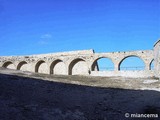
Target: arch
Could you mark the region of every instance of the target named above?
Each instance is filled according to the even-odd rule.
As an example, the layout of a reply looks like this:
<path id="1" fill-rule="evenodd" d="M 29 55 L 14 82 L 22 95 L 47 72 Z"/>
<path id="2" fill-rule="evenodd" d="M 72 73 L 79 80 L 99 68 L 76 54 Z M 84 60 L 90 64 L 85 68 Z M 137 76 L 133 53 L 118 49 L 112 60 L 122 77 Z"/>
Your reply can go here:
<path id="1" fill-rule="evenodd" d="M 80 58 L 76 58 L 78 59 L 74 59 L 69 65 L 69 67 L 68 74 L 71 75 L 85 75 L 89 74 L 89 69 L 87 65 L 86 61 Z"/>
<path id="2" fill-rule="evenodd" d="M 95 60 L 94 61 L 91 66 L 91 70 L 94 71 L 100 71 L 105 69 L 106 70 L 114 70 L 114 63 L 111 58 L 105 57 L 100 57 Z M 108 63 L 108 68 L 107 66 Z"/>
<path id="3" fill-rule="evenodd" d="M 154 59 L 150 62 L 149 66 L 149 70 L 154 70 Z"/>
<path id="4" fill-rule="evenodd" d="M 50 74 L 49 73 L 49 68 L 47 64 L 44 60 L 40 60 L 36 63 L 35 68 L 35 72 L 40 73 Z"/>
<path id="5" fill-rule="evenodd" d="M 21 61 L 17 66 L 17 70 L 27 71 L 28 70 L 27 67 L 27 62 L 25 61 Z"/>
<path id="6" fill-rule="evenodd" d="M 63 61 L 59 59 L 58 59 L 54 61 L 53 61 L 50 66 L 50 74 L 54 74 L 65 75 L 66 73 L 66 67 Z"/>
<path id="7" fill-rule="evenodd" d="M 118 66 L 118 70 L 145 70 L 145 64 L 144 60 L 140 57 L 135 55 L 131 55 L 124 57 L 120 62 Z"/>
<path id="8" fill-rule="evenodd" d="M 16 69 L 15 65 L 12 63 L 14 62 L 9 61 L 5 62 L 2 66 L 2 67 L 10 69 Z"/>

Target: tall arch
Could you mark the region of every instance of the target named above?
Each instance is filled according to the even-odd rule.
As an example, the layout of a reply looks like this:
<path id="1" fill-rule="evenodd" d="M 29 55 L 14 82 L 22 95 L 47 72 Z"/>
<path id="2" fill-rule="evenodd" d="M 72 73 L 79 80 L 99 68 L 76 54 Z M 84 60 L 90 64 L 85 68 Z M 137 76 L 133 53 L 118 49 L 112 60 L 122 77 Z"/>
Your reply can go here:
<path id="1" fill-rule="evenodd" d="M 91 66 L 91 70 L 93 71 L 97 71 L 108 70 L 114 70 L 114 64 L 112 60 L 110 58 L 106 57 L 100 57 L 96 59 Z"/>
<path id="2" fill-rule="evenodd" d="M 56 74 L 59 75 L 57 74 L 61 75 L 65 75 L 66 73 L 66 67 L 63 61 L 59 59 L 58 59 L 54 61 L 53 61 L 50 66 L 50 74 Z"/>
<path id="3" fill-rule="evenodd" d="M 141 57 L 134 55 L 129 55 L 131 56 L 127 56 L 123 58 L 120 62 L 118 66 L 118 70 L 145 70 L 145 63 Z"/>
<path id="4" fill-rule="evenodd" d="M 150 62 L 149 69 L 150 70 L 154 70 L 154 59 Z"/>
<path id="5" fill-rule="evenodd" d="M 41 60 L 37 62 L 35 66 L 35 72 L 40 73 L 50 74 L 49 73 L 49 68 L 47 64 L 44 60 Z"/>
<path id="6" fill-rule="evenodd" d="M 17 66 L 17 70 L 28 71 L 28 69 L 27 62 L 25 61 L 21 61 Z"/>
<path id="7" fill-rule="evenodd" d="M 87 64 L 86 61 L 80 58 L 76 58 L 78 59 L 74 59 L 69 65 L 69 71 L 68 69 L 69 75 L 85 75 L 89 74 L 89 69 Z"/>
<path id="8" fill-rule="evenodd" d="M 16 69 L 15 65 L 10 61 L 5 62 L 2 66 L 2 67 L 10 69 Z"/>

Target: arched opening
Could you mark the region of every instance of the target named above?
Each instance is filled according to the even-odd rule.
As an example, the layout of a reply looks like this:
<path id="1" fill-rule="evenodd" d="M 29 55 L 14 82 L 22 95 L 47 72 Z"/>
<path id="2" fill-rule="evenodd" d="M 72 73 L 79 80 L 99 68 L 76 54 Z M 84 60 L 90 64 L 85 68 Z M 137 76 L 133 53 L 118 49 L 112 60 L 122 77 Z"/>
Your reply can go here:
<path id="1" fill-rule="evenodd" d="M 49 74 L 49 70 L 48 66 L 46 62 L 42 60 L 41 60 L 38 62 L 37 63 L 35 67 L 35 72 L 47 74 Z"/>
<path id="2" fill-rule="evenodd" d="M 150 70 L 154 70 L 154 59 L 153 59 L 150 64 L 149 69 Z"/>
<path id="3" fill-rule="evenodd" d="M 23 61 L 19 63 L 17 67 L 17 70 L 28 71 L 28 66 L 26 61 Z"/>
<path id="4" fill-rule="evenodd" d="M 56 60 L 54 61 L 53 61 L 50 67 L 50 74 L 64 75 L 66 74 L 66 67 L 63 61 L 61 60 Z"/>
<path id="5" fill-rule="evenodd" d="M 114 70 L 114 64 L 111 59 L 103 57 L 96 59 L 93 63 L 91 67 L 92 71 L 110 71 Z"/>
<path id="6" fill-rule="evenodd" d="M 137 56 L 128 56 L 124 58 L 119 64 L 119 70 L 132 70 L 130 71 L 135 70 L 144 70 L 145 69 L 145 65 L 142 59 Z"/>
<path id="7" fill-rule="evenodd" d="M 10 61 L 5 62 L 2 66 L 2 67 L 10 69 L 16 69 L 15 65 Z"/>
<path id="8" fill-rule="evenodd" d="M 69 75 L 85 75 L 89 74 L 89 69 L 86 62 L 85 61 L 85 60 L 79 58 L 74 60 L 70 63 L 69 68 Z"/>

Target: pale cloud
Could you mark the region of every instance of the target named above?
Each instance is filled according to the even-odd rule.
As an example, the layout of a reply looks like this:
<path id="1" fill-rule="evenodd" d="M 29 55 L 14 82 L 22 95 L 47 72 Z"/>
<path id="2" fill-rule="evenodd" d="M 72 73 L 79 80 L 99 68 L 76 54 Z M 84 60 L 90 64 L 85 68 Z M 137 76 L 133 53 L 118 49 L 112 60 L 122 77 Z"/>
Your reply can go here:
<path id="1" fill-rule="evenodd" d="M 40 37 L 43 39 L 47 39 L 52 38 L 52 35 L 50 34 L 44 34 Z"/>
<path id="2" fill-rule="evenodd" d="M 50 40 L 52 37 L 52 35 L 47 33 L 48 34 L 44 34 L 40 36 L 40 40 L 38 42 L 39 45 L 45 45 L 49 44 Z"/>
<path id="3" fill-rule="evenodd" d="M 41 40 L 37 43 L 41 45 L 45 45 L 49 44 L 49 41 L 45 40 Z"/>

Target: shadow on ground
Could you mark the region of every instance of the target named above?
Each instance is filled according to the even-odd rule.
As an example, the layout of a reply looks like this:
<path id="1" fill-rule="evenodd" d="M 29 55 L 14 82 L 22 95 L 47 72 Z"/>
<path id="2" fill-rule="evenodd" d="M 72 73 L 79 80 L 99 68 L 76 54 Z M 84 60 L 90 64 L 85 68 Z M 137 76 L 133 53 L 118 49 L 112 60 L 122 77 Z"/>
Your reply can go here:
<path id="1" fill-rule="evenodd" d="M 134 90 L 110 88 L 105 88 L 84 86 L 69 84 L 61 83 L 30 78 L 22 77 L 11 75 L 0 74 L 0 119 L 5 120 L 130 120 L 134 118 L 125 118 L 125 113 L 152 113 L 156 114 L 156 113 L 160 115 L 160 92 L 147 90 Z M 150 118 L 144 118 L 144 120 L 148 120 Z M 156 118 L 151 118 L 153 120 Z"/>

